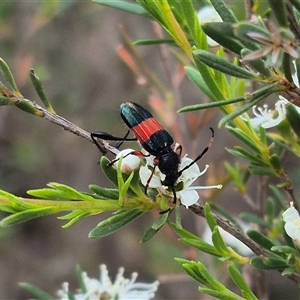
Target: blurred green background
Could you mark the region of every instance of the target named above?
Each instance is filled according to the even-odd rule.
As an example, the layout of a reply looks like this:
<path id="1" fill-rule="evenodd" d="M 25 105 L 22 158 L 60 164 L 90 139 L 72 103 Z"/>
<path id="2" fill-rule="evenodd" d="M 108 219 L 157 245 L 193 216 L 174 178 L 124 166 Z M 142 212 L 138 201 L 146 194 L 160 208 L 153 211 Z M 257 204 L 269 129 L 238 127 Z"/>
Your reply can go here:
<path id="1" fill-rule="evenodd" d="M 147 107 L 147 91 L 138 85 L 134 76 L 117 55 L 116 49 L 121 42 L 119 25 L 123 26 L 133 39 L 145 38 L 153 35 L 150 22 L 142 18 L 100 6 L 89 1 L 50 1 L 18 2 L 0 2 L 0 55 L 10 66 L 22 93 L 28 99 L 40 102 L 29 79 L 29 70 L 33 67 L 42 81 L 48 96 L 57 113 L 89 132 L 99 130 L 122 136 L 127 131 L 119 116 L 119 105 L 126 101 L 135 101 Z M 65 230 L 61 228 L 62 222 L 54 216 L 43 218 L 10 228 L 0 228 L 0 299 L 23 299 L 31 297 L 17 286 L 18 282 L 28 282 L 41 288 L 54 296 L 62 282 L 69 281 L 71 291 L 78 287 L 75 271 L 77 263 L 92 277 L 98 278 L 99 272 L 98 265 L 106 263 L 113 278 L 120 266 L 125 267 L 125 277 L 137 270 L 140 281 L 162 280 L 156 299 L 210 299 L 197 293 L 197 284 L 189 279 L 173 260 L 174 256 L 197 259 L 197 254 L 191 253 L 165 228 L 152 240 L 144 244 L 138 243 L 142 235 L 158 216 L 148 214 L 113 235 L 97 240 L 88 239 L 88 233 L 104 216 L 90 217 Z M 14 107 L 0 107 L 0 188 L 20 196 L 26 196 L 26 190 L 45 187 L 48 182 L 54 181 L 66 184 L 83 191 L 88 191 L 88 184 L 111 185 L 102 175 L 98 163 L 101 154 L 94 145 L 44 120 L 25 113 Z M 223 173 L 223 160 L 230 158 L 224 149 L 233 143 L 224 130 L 217 130 L 215 144 L 200 164 L 201 168 L 209 161 L 211 169 Z M 138 48 L 142 57 L 158 76 L 163 70 L 155 46 Z M 184 105 L 199 102 L 199 91 L 186 79 L 181 90 Z M 183 209 L 183 222 L 186 228 L 200 233 L 203 229 L 203 221 Z M 194 145 L 193 149 L 205 146 L 209 136 L 208 125 L 217 129 L 218 119 L 210 119 L 209 125 L 204 124 L 207 136 Z M 224 191 L 222 199 L 224 203 L 232 201 L 238 195 Z M 224 271 L 215 266 L 216 273 L 226 282 Z M 238 213 L 242 208 L 242 204 L 234 204 L 233 212 Z M 279 274 L 274 274 L 275 282 L 281 282 Z M 206 264 L 215 265 L 206 258 Z M 279 290 L 273 290 L 280 297 Z M 185 153 L 194 154 L 188 149 Z"/>

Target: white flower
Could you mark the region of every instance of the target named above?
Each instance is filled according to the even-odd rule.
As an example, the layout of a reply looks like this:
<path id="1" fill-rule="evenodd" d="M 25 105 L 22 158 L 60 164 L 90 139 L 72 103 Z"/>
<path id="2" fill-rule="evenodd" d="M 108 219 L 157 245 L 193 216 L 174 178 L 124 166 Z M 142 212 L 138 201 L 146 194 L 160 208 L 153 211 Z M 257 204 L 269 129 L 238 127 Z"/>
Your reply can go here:
<path id="1" fill-rule="evenodd" d="M 220 16 L 212 6 L 206 6 L 204 7 L 198 11 L 197 16 L 198 14 L 198 18 L 201 24 L 203 23 L 216 22 L 222 22 L 222 20 Z M 207 42 L 209 46 L 214 47 L 219 45 L 219 44 L 209 37 L 207 37 Z"/>
<path id="2" fill-rule="evenodd" d="M 121 172 L 124 173 L 130 173 L 139 168 L 140 164 L 140 159 L 138 156 L 134 155 L 127 155 L 130 153 L 136 151 L 132 149 L 125 149 L 121 151 L 116 155 L 115 163 L 114 164 L 116 168 L 118 166 L 118 162 L 120 157 L 123 157 L 121 165 Z"/>
<path id="3" fill-rule="evenodd" d="M 191 185 L 195 180 L 206 172 L 209 166 L 207 164 L 203 171 L 200 171 L 197 164 L 193 164 L 191 167 L 184 171 L 177 181 L 175 185 L 175 189 L 177 190 L 179 186 L 182 186 L 182 190 L 176 191 L 176 197 L 180 200 L 182 205 L 187 207 L 194 204 L 199 200 L 199 196 L 196 190 L 201 189 L 207 189 L 216 188 L 221 189 L 223 185 L 207 186 L 197 186 L 191 187 Z M 163 194 L 168 194 L 172 195 L 172 192 L 167 191 L 167 187 L 163 186 L 162 183 L 165 179 L 165 175 L 161 173 L 157 166 L 155 172 L 152 177 L 148 187 L 151 188 L 156 188 Z M 153 163 L 153 157 L 149 156 L 151 157 L 146 157 L 146 165 L 140 167 L 140 176 L 142 184 L 146 187 L 147 182 L 151 175 L 154 166 Z M 183 157 L 179 166 L 179 170 L 190 164 L 193 160 L 186 157 Z"/>
<path id="4" fill-rule="evenodd" d="M 158 281 L 149 284 L 145 283 L 135 283 L 138 275 L 135 271 L 131 276 L 131 279 L 125 279 L 123 276 L 124 268 L 120 268 L 114 282 L 113 283 L 108 275 L 108 271 L 106 265 L 100 265 L 100 280 L 89 278 L 86 272 L 82 272 L 83 282 L 85 287 L 86 293 L 82 293 L 74 294 L 74 298 L 77 300 L 84 300 L 88 299 L 92 300 L 97 299 L 107 299 L 130 300 L 147 300 L 153 298 L 157 289 L 159 284 Z M 68 283 L 63 283 L 63 289 L 58 291 L 58 295 L 61 299 L 65 300 L 69 300 L 68 293 Z"/>
<path id="5" fill-rule="evenodd" d="M 293 104 L 288 101 L 288 100 L 281 96 L 279 96 L 279 100 L 275 103 L 275 108 L 274 110 L 268 109 L 268 105 L 266 103 L 263 107 L 263 108 L 255 106 L 252 107 L 252 110 L 255 117 L 254 118 L 250 118 L 249 120 L 251 124 L 254 128 L 261 126 L 264 128 L 271 128 L 276 126 L 285 119 L 286 115 L 286 105 L 288 104 L 293 105 Z M 294 105 L 294 108 L 295 107 L 299 114 L 300 114 L 300 108 Z M 242 116 L 242 117 L 245 121 L 247 119 Z"/>
<path id="6" fill-rule="evenodd" d="M 287 234 L 288 235 L 293 239 L 296 244 L 300 246 L 300 219 L 299 212 L 293 207 L 292 202 L 290 206 L 282 215 L 283 219 L 285 223 L 284 227 Z"/>
<path id="7" fill-rule="evenodd" d="M 256 116 L 250 120 L 253 127 L 258 127 L 259 125 L 263 127 L 264 128 L 269 128 L 277 126 L 285 117 L 286 111 L 285 106 L 284 102 L 283 104 L 280 100 L 275 104 L 275 110 L 272 110 L 268 109 L 268 105 L 266 103 L 263 107 L 263 108 L 255 106 L 253 108 L 253 114 Z"/>

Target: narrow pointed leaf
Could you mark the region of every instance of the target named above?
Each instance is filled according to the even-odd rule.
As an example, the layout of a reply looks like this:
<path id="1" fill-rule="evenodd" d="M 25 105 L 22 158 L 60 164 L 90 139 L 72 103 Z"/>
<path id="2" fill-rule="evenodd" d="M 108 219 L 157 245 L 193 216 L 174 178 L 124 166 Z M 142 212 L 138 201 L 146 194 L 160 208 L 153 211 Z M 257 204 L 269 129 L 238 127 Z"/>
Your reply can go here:
<path id="1" fill-rule="evenodd" d="M 253 162 L 260 164 L 265 164 L 265 162 L 256 155 L 254 155 L 244 149 L 240 147 L 236 146 L 234 150 L 230 149 L 226 149 L 229 153 L 237 157 Z"/>
<path id="2" fill-rule="evenodd" d="M 252 174 L 253 174 L 261 176 L 271 176 L 278 177 L 278 174 L 275 172 L 269 167 L 265 167 L 254 165 L 250 165 L 248 169 L 251 175 Z"/>
<path id="3" fill-rule="evenodd" d="M 116 1 L 98 0 L 93 0 L 93 2 L 94 2 L 101 5 L 106 6 L 113 8 L 114 8 L 130 13 L 143 16 L 146 17 L 150 17 L 150 16 L 146 10 L 144 8 L 137 4 L 131 3 L 124 1 Z"/>
<path id="4" fill-rule="evenodd" d="M 230 251 L 228 250 L 226 245 L 222 237 L 218 228 L 218 226 L 216 226 L 213 231 L 212 234 L 212 240 L 215 247 L 222 255 L 223 257 L 226 256 L 230 256 Z"/>
<path id="5" fill-rule="evenodd" d="M 185 244 L 197 249 L 201 251 L 218 257 L 222 256 L 221 252 L 214 246 L 204 241 L 199 238 L 198 239 L 194 239 L 180 238 L 179 241 Z"/>
<path id="6" fill-rule="evenodd" d="M 30 78 L 35 88 L 35 89 L 41 100 L 49 112 L 55 114 L 55 112 L 51 105 L 41 82 L 41 81 L 32 68 L 30 71 Z"/>
<path id="7" fill-rule="evenodd" d="M 147 229 L 144 233 L 140 241 L 140 243 L 143 243 L 149 240 L 154 237 L 159 230 L 161 228 L 155 229 L 151 227 Z"/>
<path id="8" fill-rule="evenodd" d="M 243 277 L 240 272 L 236 267 L 235 265 L 231 263 L 228 267 L 228 271 L 230 275 L 231 278 L 241 291 L 244 297 L 249 300 L 258 300 L 256 296 L 254 294 L 249 287 L 247 283 Z"/>
<path id="9" fill-rule="evenodd" d="M 253 150 L 257 153 L 260 153 L 260 149 L 254 139 L 248 135 L 242 130 L 241 129 L 236 127 L 236 128 L 229 126 L 227 126 L 228 131 L 231 133 L 241 141 L 244 143 Z"/>
<path id="10" fill-rule="evenodd" d="M 240 295 L 235 294 L 227 289 L 219 291 L 218 290 L 205 288 L 200 287 L 198 288 L 200 292 L 211 296 L 214 298 L 212 299 L 229 300 L 245 300 L 245 298 L 238 296 Z"/>
<path id="11" fill-rule="evenodd" d="M 210 2 L 221 17 L 224 22 L 228 22 L 233 24 L 238 22 L 237 18 L 235 16 L 232 11 L 226 4 L 223 0 L 211 0 Z"/>
<path id="12" fill-rule="evenodd" d="M 256 224 L 265 228 L 267 228 L 271 229 L 270 224 L 263 219 L 253 214 L 244 212 L 246 213 L 241 213 L 239 216 L 241 219 L 247 223 L 252 223 Z"/>
<path id="13" fill-rule="evenodd" d="M 250 50 L 258 50 L 261 48 L 255 43 L 258 43 L 249 36 L 249 34 L 254 33 L 258 34 L 268 39 L 271 39 L 271 36 L 269 32 L 265 29 L 259 26 L 249 22 L 241 22 L 234 26 L 234 33 L 237 37 L 243 41 L 251 42 L 251 46 L 247 45 Z"/>
<path id="14" fill-rule="evenodd" d="M 300 125 L 299 127 L 300 121 L 300 115 L 297 110 L 295 106 L 291 104 L 290 104 L 286 106 L 286 115 L 287 119 L 293 130 L 297 136 L 300 141 Z"/>
<path id="15" fill-rule="evenodd" d="M 197 50 L 193 52 L 193 53 L 196 60 L 199 60 L 206 65 L 223 73 L 232 76 L 245 79 L 254 80 L 259 80 L 259 79 L 254 73 L 250 72 L 245 69 L 234 64 L 207 51 L 201 50 Z"/>
<path id="16" fill-rule="evenodd" d="M 278 270 L 284 268 L 284 266 L 282 265 L 271 264 L 267 264 L 262 258 L 258 257 L 253 257 L 250 261 L 251 265 L 256 268 L 262 270 Z"/>
<path id="17" fill-rule="evenodd" d="M 3 227 L 7 227 L 19 224 L 36 218 L 53 214 L 58 213 L 59 211 L 57 207 L 44 207 L 46 208 L 42 208 L 32 209 L 14 214 L 7 217 L 2 220 L 1 219 L 0 226 Z"/>
<path id="18" fill-rule="evenodd" d="M 113 167 L 107 165 L 111 162 L 104 156 L 102 156 L 100 160 L 100 165 L 103 172 L 106 176 L 114 185 L 118 187 L 117 170 Z"/>
<path id="19" fill-rule="evenodd" d="M 212 213 L 211 214 L 210 205 L 206 202 L 204 209 L 205 215 L 206 220 L 209 227 L 212 232 L 214 231 L 215 227 L 217 227 L 217 223 Z"/>
<path id="20" fill-rule="evenodd" d="M 288 27 L 289 25 L 287 14 L 286 5 L 286 1 L 284 0 L 268 0 L 270 6 L 272 11 L 274 14 L 279 25 L 280 26 L 284 27 Z"/>
<path id="21" fill-rule="evenodd" d="M 0 57 L 0 67 L 1 71 L 5 78 L 9 83 L 10 84 L 13 91 L 18 97 L 22 97 L 22 96 L 16 84 L 15 80 L 9 67 L 4 60 Z"/>
<path id="22" fill-rule="evenodd" d="M 132 210 L 127 210 L 119 213 L 101 222 L 89 233 L 89 237 L 92 238 L 98 238 L 103 237 L 115 232 L 134 220 L 143 214 L 144 212 L 138 209 L 130 209 Z"/>
<path id="23" fill-rule="evenodd" d="M 206 34 L 215 41 L 225 48 L 231 51 L 236 54 L 240 55 L 240 53 L 243 48 L 243 47 L 236 39 L 233 32 L 233 28 L 231 23 L 221 22 L 208 22 L 210 23 L 205 23 L 201 25 L 202 28 L 205 34 Z"/>
<path id="24" fill-rule="evenodd" d="M 185 70 L 188 77 L 207 97 L 213 101 L 217 101 L 217 99 L 214 94 L 210 89 L 206 82 L 204 80 L 202 76 L 198 71 L 191 67 L 185 67 Z"/>
<path id="25" fill-rule="evenodd" d="M 134 41 L 133 45 L 136 46 L 146 46 L 151 45 L 164 44 L 168 44 L 174 46 L 176 46 L 176 44 L 173 39 L 169 38 L 156 39 L 154 38 L 152 39 L 143 39 Z"/>
<path id="26" fill-rule="evenodd" d="M 103 188 L 97 185 L 89 185 L 90 190 L 92 190 L 96 195 L 100 199 L 118 200 L 119 196 L 119 194 L 118 190 L 114 189 L 107 188 Z"/>
<path id="27" fill-rule="evenodd" d="M 171 228 L 179 237 L 187 239 L 194 239 L 198 240 L 199 238 L 199 237 L 195 235 L 184 229 L 180 228 L 177 227 L 175 223 L 168 221 L 167 222 L 168 224 Z"/>
<path id="28" fill-rule="evenodd" d="M 248 236 L 249 237 L 258 244 L 262 246 L 264 248 L 271 251 L 271 248 L 276 245 L 267 237 L 261 233 L 255 230 L 248 230 L 246 233 Z"/>
<path id="29" fill-rule="evenodd" d="M 245 98 L 243 97 L 237 97 L 237 98 L 225 100 L 222 100 L 214 102 L 205 103 L 190 105 L 184 107 L 177 111 L 180 112 L 186 112 L 200 110 L 216 107 L 218 107 L 230 104 L 241 102 L 245 100 Z"/>
<path id="30" fill-rule="evenodd" d="M 28 283 L 22 282 L 18 284 L 20 285 L 19 286 L 36 297 L 37 299 L 46 300 L 53 300 L 53 297 L 45 292 L 39 288 L 34 286 Z"/>
<path id="31" fill-rule="evenodd" d="M 167 221 L 169 216 L 169 212 L 168 212 L 161 215 L 160 216 L 152 225 L 152 226 L 145 231 L 142 237 L 140 242 L 142 243 L 147 241 L 153 237 L 160 229 L 166 222 Z"/>

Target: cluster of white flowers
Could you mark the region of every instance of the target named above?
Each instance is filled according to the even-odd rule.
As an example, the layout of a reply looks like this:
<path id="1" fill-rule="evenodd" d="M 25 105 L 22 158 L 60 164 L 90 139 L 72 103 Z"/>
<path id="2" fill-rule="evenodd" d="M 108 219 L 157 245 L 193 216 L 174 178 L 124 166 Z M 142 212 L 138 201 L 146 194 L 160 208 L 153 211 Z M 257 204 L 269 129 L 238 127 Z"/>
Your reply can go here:
<path id="1" fill-rule="evenodd" d="M 199 200 L 199 196 L 196 190 L 205 189 L 215 189 L 213 188 L 221 189 L 223 185 L 203 186 L 191 186 L 199 177 L 206 173 L 209 166 L 207 164 L 202 172 L 200 170 L 197 164 L 193 164 L 193 165 L 184 171 L 177 181 L 175 185 L 177 199 L 180 199 L 182 205 L 187 207 L 193 205 Z M 165 174 L 161 173 L 157 166 L 153 175 L 151 178 L 152 171 L 154 167 L 153 161 L 155 157 L 151 156 L 145 156 L 146 164 L 140 167 L 139 172 L 140 178 L 143 185 L 146 186 L 149 178 L 151 177 L 148 187 L 151 188 L 158 189 L 160 193 L 167 195 L 173 196 L 172 192 L 168 191 L 167 187 L 162 184 L 165 178 Z M 131 152 L 131 149 L 125 149 L 120 152 L 117 157 L 124 156 L 124 158 L 122 161 L 122 165 L 125 168 L 121 167 L 122 172 L 128 170 L 132 171 L 138 169 L 140 162 L 136 164 L 137 157 L 133 155 L 129 155 L 125 157 L 125 155 Z M 179 171 L 190 164 L 193 160 L 184 156 L 181 160 L 179 167 Z M 180 185 L 182 188 L 178 189 Z"/>
<path id="2" fill-rule="evenodd" d="M 156 281 L 152 283 L 139 283 L 135 282 L 138 276 L 138 273 L 132 273 L 131 279 L 127 279 L 123 277 L 124 272 L 124 268 L 120 268 L 116 277 L 116 279 L 113 283 L 108 275 L 108 271 L 106 265 L 102 264 L 100 267 L 100 280 L 87 277 L 87 272 L 83 272 L 83 283 L 85 287 L 85 293 L 80 293 L 74 294 L 74 300 L 99 299 L 133 300 L 141 299 L 139 300 L 147 300 L 153 298 L 158 288 L 159 283 Z M 65 282 L 62 286 L 62 290 L 59 290 L 58 293 L 59 299 L 68 300 L 70 299 L 68 294 L 69 292 L 69 284 Z"/>
<path id="3" fill-rule="evenodd" d="M 175 188 L 181 185 L 182 189 L 176 192 L 176 196 L 186 208 L 194 204 L 199 200 L 199 196 L 196 190 L 205 189 L 212 189 L 214 188 L 221 189 L 223 185 L 203 186 L 191 186 L 199 177 L 206 173 L 209 166 L 207 164 L 202 172 L 200 170 L 197 164 L 193 164 L 193 165 L 184 171 L 175 184 Z M 167 187 L 162 184 L 163 180 L 165 179 L 165 175 L 160 172 L 157 167 L 154 174 L 151 179 L 149 183 L 149 188 L 156 188 L 163 194 L 168 194 L 172 195 L 172 193 L 167 190 Z M 140 176 L 142 184 L 145 186 L 152 172 L 154 166 L 153 163 L 153 157 L 146 157 L 146 165 L 141 167 L 139 171 Z M 184 156 L 181 160 L 179 167 L 179 171 L 180 170 L 189 165 L 193 160 Z"/>

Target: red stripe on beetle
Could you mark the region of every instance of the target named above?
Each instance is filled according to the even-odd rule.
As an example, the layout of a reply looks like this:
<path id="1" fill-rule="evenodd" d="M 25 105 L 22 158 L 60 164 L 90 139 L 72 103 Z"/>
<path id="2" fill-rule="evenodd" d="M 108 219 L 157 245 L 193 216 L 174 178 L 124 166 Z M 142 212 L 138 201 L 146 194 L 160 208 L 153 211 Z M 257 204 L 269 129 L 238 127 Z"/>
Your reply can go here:
<path id="1" fill-rule="evenodd" d="M 160 130 L 163 130 L 163 127 L 153 118 L 149 118 L 142 121 L 142 122 L 135 126 L 131 128 L 135 135 L 141 143 L 143 143 L 147 142 L 154 133 Z"/>

